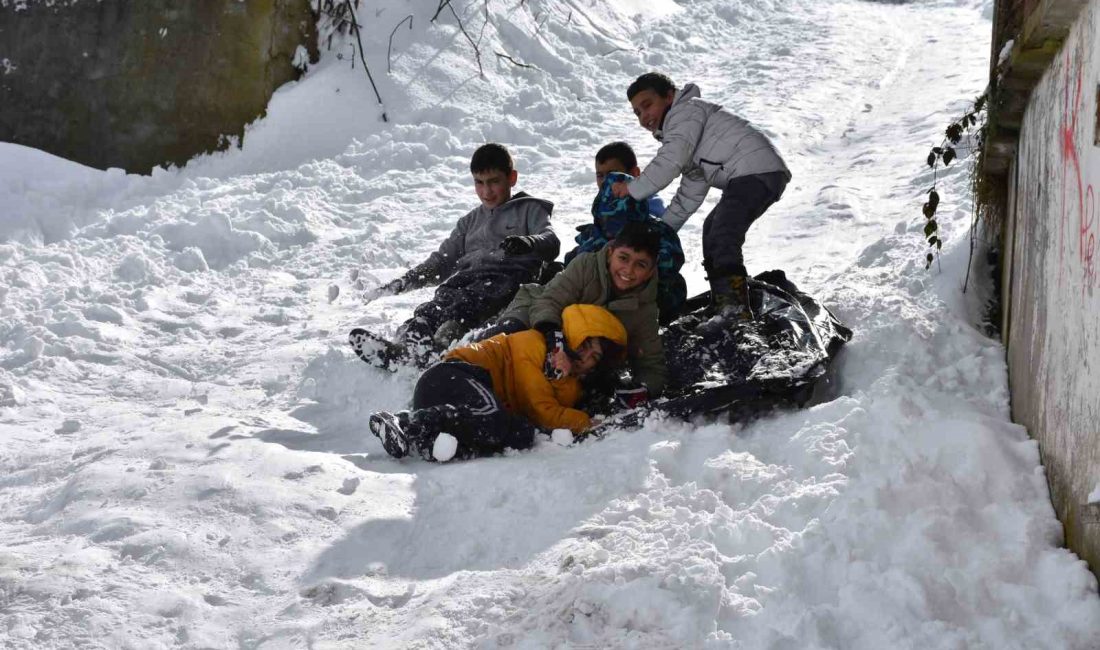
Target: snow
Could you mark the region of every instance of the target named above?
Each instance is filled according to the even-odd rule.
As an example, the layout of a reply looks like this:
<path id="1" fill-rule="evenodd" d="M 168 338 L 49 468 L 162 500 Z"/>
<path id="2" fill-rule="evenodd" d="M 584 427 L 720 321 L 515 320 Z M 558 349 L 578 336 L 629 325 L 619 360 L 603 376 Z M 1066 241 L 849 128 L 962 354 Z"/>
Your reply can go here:
<path id="1" fill-rule="evenodd" d="M 555 444 L 562 446 L 568 446 L 573 444 L 574 438 L 572 431 L 565 429 L 556 429 L 551 432 L 550 440 Z"/>
<path id="2" fill-rule="evenodd" d="M 454 458 L 457 450 L 458 442 L 455 437 L 447 433 L 441 433 L 436 438 L 433 444 L 432 457 L 437 461 L 442 462 L 446 462 Z"/>
<path id="3" fill-rule="evenodd" d="M 900 4 L 821 0 L 700 0 L 676 3 L 491 2 L 481 47 L 485 77 L 449 13 L 430 23 L 437 2 L 387 0 L 359 8 L 368 58 L 391 121 L 385 124 L 358 60 L 353 69 L 340 38 L 300 82 L 281 88 L 239 149 L 145 177 L 93 170 L 23 147 L 0 143 L 0 637 L 6 647 L 333 647 L 1092 648 L 1100 646 L 1100 606 L 1094 576 L 1063 544 L 1035 442 L 1010 419 L 1004 349 L 980 327 L 991 274 L 979 254 L 964 295 L 970 213 L 965 165 L 940 170 L 942 257 L 926 272 L 920 206 L 932 179 L 922 154 L 986 83 L 990 1 L 944 0 Z M 634 122 L 623 91 L 636 74 L 658 68 L 751 119 L 775 137 L 795 175 L 787 193 L 751 231 L 745 253 L 752 271 L 781 268 L 856 331 L 838 361 L 835 393 L 813 407 L 744 424 L 648 420 L 642 429 L 564 447 L 545 440 L 532 450 L 483 460 L 441 463 L 390 459 L 365 426 L 370 411 L 404 407 L 416 373 L 381 373 L 356 360 L 344 340 L 353 325 L 390 334 L 430 290 L 362 304 L 356 296 L 425 257 L 476 200 L 469 181 L 468 155 L 489 138 L 507 143 L 518 161 L 521 189 L 556 202 L 554 224 L 566 248 L 595 191 L 591 156 L 604 142 L 626 138 L 646 161 L 657 146 Z M 683 228 L 690 290 L 702 290 L 700 213 Z M 456 8 L 471 34 L 481 34 L 484 5 L 458 2 Z M 391 74 L 386 74 L 388 33 L 410 11 L 416 25 L 395 35 Z M 499 51 L 538 68 L 522 68 L 494 55 Z"/>
<path id="4" fill-rule="evenodd" d="M 1010 56 L 1015 43 L 1015 39 L 1008 39 L 1001 48 L 997 58 L 997 67 L 1001 67 L 1006 62 Z"/>

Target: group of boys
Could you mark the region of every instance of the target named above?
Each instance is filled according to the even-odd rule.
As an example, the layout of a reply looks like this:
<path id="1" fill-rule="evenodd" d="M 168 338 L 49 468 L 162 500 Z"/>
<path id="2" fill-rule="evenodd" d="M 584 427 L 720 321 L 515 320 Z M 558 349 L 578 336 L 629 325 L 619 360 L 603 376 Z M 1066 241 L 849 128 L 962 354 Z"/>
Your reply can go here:
<path id="1" fill-rule="evenodd" d="M 450 351 L 420 377 L 410 412 L 372 414 L 369 426 L 389 454 L 400 457 L 412 452 L 434 460 L 481 456 L 531 446 L 538 430 L 566 429 L 583 437 L 596 421 L 575 407 L 581 396 L 581 381 L 625 358 L 630 364 L 630 380 L 613 386 L 619 404 L 631 409 L 660 394 L 668 378 L 658 324 L 673 319 L 684 282 L 677 272 L 684 259 L 675 233 L 701 205 L 711 186 L 723 193 L 703 223 L 703 262 L 710 284 L 711 308 L 717 316 L 745 320 L 753 318 L 742 251 L 747 230 L 782 194 L 792 175 L 767 136 L 727 109 L 702 99 L 694 83 L 679 89 L 662 73 L 647 73 L 631 83 L 626 94 L 638 120 L 661 144 L 653 160 L 641 170 L 631 147 L 621 141 L 604 147 L 596 154 L 596 179 L 600 190 L 592 208 L 596 222 L 580 230 L 577 250 L 567 255 L 565 267 L 555 261 L 561 245 L 550 224 L 553 203 L 511 191 L 519 178 L 510 154 L 501 144 L 484 144 L 472 156 L 470 168 L 481 205 L 465 215 L 435 253 L 397 279 L 368 293 L 368 299 L 439 283 L 432 300 L 420 305 L 389 342 L 359 328 L 351 333 L 351 343 L 364 360 L 386 368 L 403 362 L 427 367 L 448 344 L 499 313 L 497 324 L 474 335 L 478 342 Z M 679 176 L 682 182 L 666 210 L 656 194 Z"/>

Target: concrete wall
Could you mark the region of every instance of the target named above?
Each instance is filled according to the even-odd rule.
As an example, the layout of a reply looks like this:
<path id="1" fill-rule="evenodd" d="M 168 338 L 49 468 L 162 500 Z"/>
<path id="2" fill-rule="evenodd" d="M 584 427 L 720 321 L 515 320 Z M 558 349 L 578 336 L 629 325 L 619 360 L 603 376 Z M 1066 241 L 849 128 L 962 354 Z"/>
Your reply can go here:
<path id="1" fill-rule="evenodd" d="M 1084 7 L 1056 56 L 1033 91 L 1023 118 L 1016 158 L 1010 168 L 1004 280 L 1004 304 L 1013 415 L 1039 442 L 1055 508 L 1065 527 L 1068 546 L 1089 562 L 1094 572 L 1100 573 L 1100 505 L 1087 506 L 1089 492 L 1100 482 L 1100 215 L 1097 196 L 1100 191 L 1100 135 L 1097 124 L 1100 78 L 1100 0 L 1092 0 Z"/>
<path id="2" fill-rule="evenodd" d="M 88 2 L 29 2 L 20 10 L 14 2 L 0 7 L 0 140 L 38 148 L 97 168 L 121 167 L 129 171 L 146 172 L 158 164 L 182 164 L 198 153 L 224 147 L 228 136 L 241 136 L 245 125 L 262 114 L 274 89 L 300 74 L 291 61 L 301 44 L 316 58 L 316 30 L 309 0 L 99 0 Z"/>

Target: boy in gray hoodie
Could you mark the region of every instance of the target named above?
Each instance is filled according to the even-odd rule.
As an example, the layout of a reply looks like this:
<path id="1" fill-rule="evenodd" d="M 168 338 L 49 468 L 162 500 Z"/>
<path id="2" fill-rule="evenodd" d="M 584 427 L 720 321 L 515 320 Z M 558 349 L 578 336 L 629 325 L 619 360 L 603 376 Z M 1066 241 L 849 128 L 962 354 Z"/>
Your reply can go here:
<path id="1" fill-rule="evenodd" d="M 475 189 L 482 204 L 460 219 L 446 240 L 426 260 L 395 280 L 365 293 L 368 301 L 384 295 L 392 295 L 441 282 L 432 300 L 417 307 L 413 316 L 400 327 L 395 341 L 389 342 L 361 329 L 354 329 L 349 339 L 359 356 L 372 365 L 388 368 L 395 363 L 409 361 L 424 366 L 449 343 L 508 304 L 521 284 L 536 280 L 544 263 L 551 262 L 559 255 L 560 243 L 550 224 L 553 203 L 523 193 L 511 194 L 519 176 L 510 153 L 501 144 L 489 143 L 478 148 L 472 157 L 470 167 Z"/>
<path id="2" fill-rule="evenodd" d="M 652 71 L 639 77 L 628 87 L 627 95 L 641 126 L 652 132 L 661 145 L 654 158 L 632 182 L 616 184 L 613 189 L 615 196 L 643 200 L 669 185 L 678 175 L 681 179 L 679 188 L 661 219 L 677 230 L 699 208 L 711 187 L 722 189 L 722 197 L 703 223 L 704 266 L 710 283 L 712 306 L 716 312 L 730 314 L 746 320 L 752 318 L 742 249 L 748 229 L 782 194 L 791 176 L 781 156 L 767 136 L 743 119 L 719 105 L 701 99 L 698 87 L 691 83 L 680 89 L 665 75 Z"/>

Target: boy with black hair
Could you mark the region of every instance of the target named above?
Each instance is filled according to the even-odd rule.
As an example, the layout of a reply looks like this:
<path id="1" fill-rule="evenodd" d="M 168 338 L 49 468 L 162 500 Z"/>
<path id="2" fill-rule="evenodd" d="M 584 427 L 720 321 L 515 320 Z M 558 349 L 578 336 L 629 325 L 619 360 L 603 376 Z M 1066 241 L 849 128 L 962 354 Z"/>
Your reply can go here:
<path id="1" fill-rule="evenodd" d="M 395 342 L 390 342 L 362 329 L 354 329 L 348 338 L 363 361 L 385 368 L 408 360 L 423 368 L 449 343 L 508 304 L 522 283 L 535 281 L 544 263 L 552 262 L 559 253 L 560 243 L 550 224 L 553 203 L 523 193 L 511 194 L 518 178 L 510 152 L 501 144 L 489 143 L 478 148 L 472 156 L 470 168 L 480 205 L 460 219 L 449 236 L 429 258 L 400 277 L 365 294 L 368 301 L 384 295 L 400 293 L 442 281 L 432 300 L 417 307 L 413 316 L 400 327 Z"/>
<path id="2" fill-rule="evenodd" d="M 721 106 L 701 99 L 698 86 L 689 83 L 679 90 L 669 77 L 652 71 L 639 77 L 627 88 L 627 97 L 641 126 L 650 131 L 662 143 L 655 157 L 632 182 L 615 184 L 613 191 L 617 197 L 632 196 L 640 201 L 669 185 L 678 176 L 682 177 L 679 187 L 662 219 L 676 230 L 699 208 L 711 186 L 722 190 L 722 197 L 704 221 L 703 231 L 704 266 L 710 282 L 712 306 L 715 311 L 748 320 L 753 317 L 749 303 L 747 277 L 742 250 L 746 234 L 751 224 L 781 197 L 791 175 L 780 154 L 766 135 L 738 116 Z"/>
<path id="3" fill-rule="evenodd" d="M 623 407 L 631 408 L 662 392 L 668 378 L 664 350 L 658 331 L 658 303 L 657 259 L 662 236 L 652 223 L 632 222 L 622 227 L 615 239 L 598 251 L 581 253 L 560 273 L 543 286 L 532 284 L 523 285 L 491 333 L 514 332 L 532 327 L 543 333 L 549 353 L 545 364 L 549 375 L 568 371 L 567 365 L 556 361 L 551 356 L 560 342 L 564 310 L 572 304 L 590 304 L 604 306 L 621 321 L 627 332 L 627 357 L 631 367 L 633 383 L 616 387 L 616 396 Z"/>
<path id="4" fill-rule="evenodd" d="M 626 223 L 648 223 L 659 235 L 659 251 L 656 259 L 658 282 L 657 302 L 662 324 L 671 323 L 677 316 L 686 299 L 686 283 L 679 272 L 684 262 L 684 256 L 678 235 L 672 227 L 651 215 L 649 206 L 657 197 L 650 197 L 650 201 L 637 200 L 628 195 L 621 198 L 613 196 L 612 189 L 616 182 L 633 180 L 631 176 L 622 172 L 609 170 L 604 173 L 602 184 L 592 206 L 593 222 L 577 228 L 579 233 L 575 238 L 577 246 L 565 255 L 564 262 L 567 267 L 579 253 L 598 251 L 617 235 Z M 599 176 L 599 163 L 596 172 Z"/>
<path id="5" fill-rule="evenodd" d="M 416 384 L 411 412 L 376 412 L 369 417 L 370 428 L 390 455 L 400 459 L 412 452 L 428 459 L 446 461 L 454 457 L 467 458 L 497 454 L 508 448 L 525 449 L 533 445 L 538 430 L 568 429 L 575 435 L 582 435 L 595 424 L 586 412 L 574 408 L 581 396 L 581 379 L 603 363 L 617 357 L 629 339 L 623 325 L 608 310 L 595 305 L 581 304 L 568 306 L 561 315 L 565 344 L 557 353 L 565 371 L 560 377 L 547 377 L 543 365 L 548 349 L 541 333 L 531 330 L 501 335 L 448 352 L 445 360 L 424 371 Z"/>
<path id="6" fill-rule="evenodd" d="M 612 172 L 624 173 L 636 178 L 640 173 L 636 155 L 633 149 L 628 143 L 621 141 L 615 141 L 601 147 L 595 155 L 595 175 L 597 187 L 601 188 L 608 174 Z M 647 198 L 647 205 L 650 215 L 659 219 L 664 213 L 666 208 L 660 197 L 655 194 Z"/>

